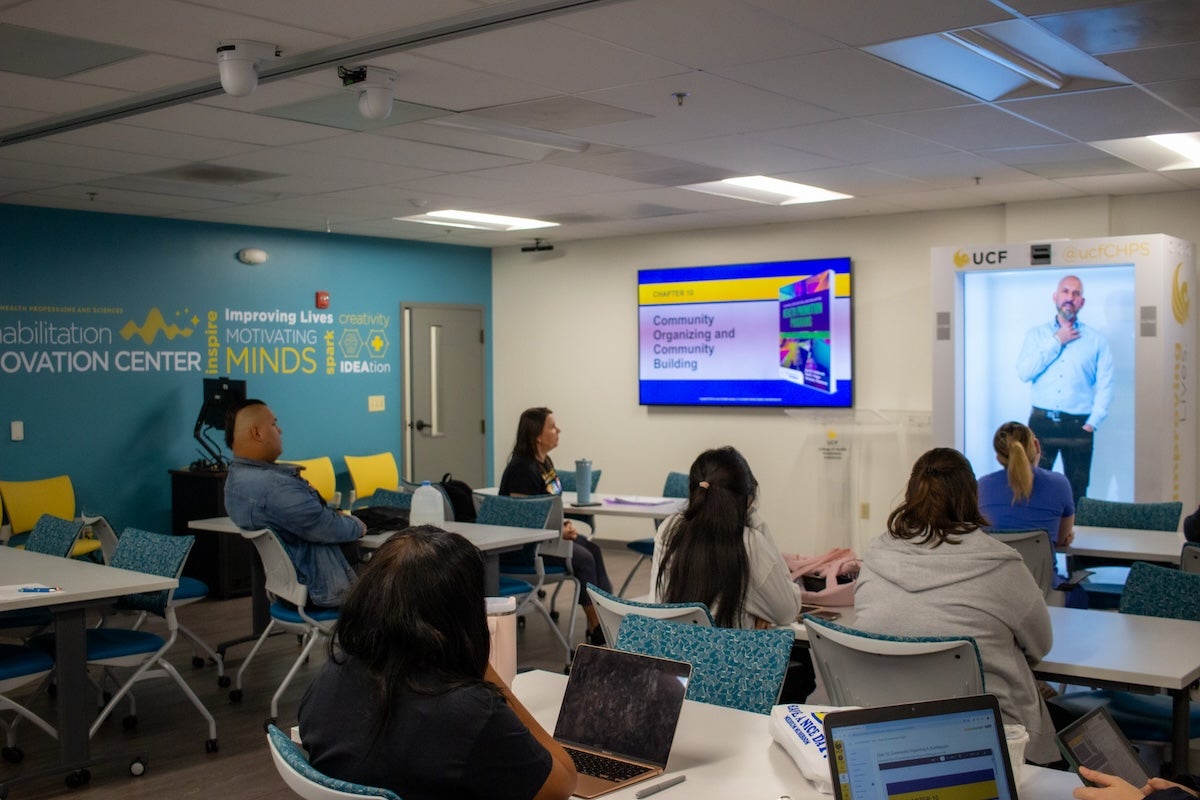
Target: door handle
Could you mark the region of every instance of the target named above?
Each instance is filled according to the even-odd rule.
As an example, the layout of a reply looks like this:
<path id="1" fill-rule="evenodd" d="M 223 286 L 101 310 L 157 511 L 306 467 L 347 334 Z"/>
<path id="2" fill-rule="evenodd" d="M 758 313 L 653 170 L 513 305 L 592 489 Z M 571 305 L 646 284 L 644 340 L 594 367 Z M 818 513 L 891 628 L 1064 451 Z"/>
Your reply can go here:
<path id="1" fill-rule="evenodd" d="M 418 419 L 412 426 L 418 431 L 423 431 L 424 429 L 432 427 L 432 426 L 422 420 Z"/>

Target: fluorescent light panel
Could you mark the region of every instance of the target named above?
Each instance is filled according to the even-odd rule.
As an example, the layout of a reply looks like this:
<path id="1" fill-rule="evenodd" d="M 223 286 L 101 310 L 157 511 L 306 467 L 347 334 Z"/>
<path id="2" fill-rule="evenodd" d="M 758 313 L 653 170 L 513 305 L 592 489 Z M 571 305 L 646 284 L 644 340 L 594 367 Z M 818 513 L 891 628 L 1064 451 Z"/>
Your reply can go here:
<path id="1" fill-rule="evenodd" d="M 1066 82 L 1063 76 L 1003 43 L 978 30 L 966 29 L 959 31 L 941 33 L 943 38 L 994 63 L 1048 88 L 1056 90 L 1062 89 Z"/>
<path id="2" fill-rule="evenodd" d="M 527 230 L 559 226 L 558 223 L 539 220 L 456 210 L 443 210 L 405 217 L 394 217 L 397 221 L 416 222 L 437 225 L 492 231 L 508 231 Z"/>
<path id="3" fill-rule="evenodd" d="M 746 176 L 719 181 L 687 185 L 678 188 L 766 204 L 783 206 L 797 204 L 823 202 L 850 198 L 854 196 L 831 191 L 818 187 L 763 176 Z"/>
<path id="4" fill-rule="evenodd" d="M 1193 133 L 1152 135 L 1145 138 L 1156 144 L 1188 159 L 1191 163 L 1187 166 L 1178 166 L 1174 168 L 1193 168 L 1200 167 L 1200 142 Z"/>

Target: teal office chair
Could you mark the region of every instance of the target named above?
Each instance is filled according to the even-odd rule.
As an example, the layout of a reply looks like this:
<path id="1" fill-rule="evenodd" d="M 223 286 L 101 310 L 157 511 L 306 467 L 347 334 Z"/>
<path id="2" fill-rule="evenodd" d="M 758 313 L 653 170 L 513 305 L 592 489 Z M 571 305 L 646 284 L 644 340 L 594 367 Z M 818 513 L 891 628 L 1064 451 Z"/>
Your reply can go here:
<path id="1" fill-rule="evenodd" d="M 628 614 L 638 614 L 659 619 L 667 619 L 682 623 L 695 624 L 711 627 L 715 625 L 708 607 L 702 603 L 650 603 L 627 600 L 609 593 L 589 583 L 586 589 L 596 609 L 606 642 L 615 642 L 621 622 Z"/>
<path id="2" fill-rule="evenodd" d="M 621 621 L 615 645 L 618 650 L 688 662 L 694 667 L 687 689 L 687 699 L 764 714 L 768 714 L 779 697 L 788 666 L 794 635 L 790 628 L 747 630 L 713 627 L 657 619 L 632 613 Z"/>
<path id="3" fill-rule="evenodd" d="M 175 589 L 151 593 L 124 595 L 116 604 L 119 610 L 144 611 L 165 619 L 169 634 L 167 638 L 143 630 L 109 627 L 93 628 L 86 631 L 87 664 L 103 668 L 106 678 L 113 680 L 119 687 L 94 720 L 88 735 L 92 738 L 122 699 L 129 697 L 129 714 L 122 722 L 127 730 L 135 729 L 138 723 L 135 700 L 131 692 L 134 685 L 142 680 L 166 676 L 172 678 L 208 724 L 209 737 L 205 743 L 206 752 L 217 752 L 218 745 L 215 721 L 207 709 L 165 656 L 177 639 L 178 625 L 171 599 Z M 194 542 L 194 536 L 174 536 L 127 528 L 121 536 L 109 566 L 177 579 Z M 54 653 L 55 639 L 51 634 L 37 637 L 33 643 L 47 653 Z M 133 668 L 133 674 L 123 682 L 116 680 L 114 669 Z"/>
<path id="4" fill-rule="evenodd" d="M 628 542 L 626 546 L 640 556 L 637 560 L 619 589 L 618 595 L 624 596 L 635 575 L 642 563 L 653 557 L 655 537 L 649 537 Z M 679 472 L 669 472 L 665 482 L 662 497 L 679 498 L 688 498 L 688 474 Z M 664 520 L 656 518 L 653 522 L 656 531 Z"/>
<path id="5" fill-rule="evenodd" d="M 273 723 L 267 726 L 267 738 L 273 762 L 280 776 L 293 792 L 306 800 L 350 800 L 354 798 L 373 797 L 389 800 L 402 800 L 399 796 L 390 790 L 357 784 L 332 778 L 312 767 L 304 751 Z"/>
<path id="6" fill-rule="evenodd" d="M 545 528 L 558 531 L 558 536 L 548 542 L 527 544 L 518 551 L 500 555 L 500 595 L 517 597 L 518 616 L 531 607 L 541 614 L 565 651 L 567 665 L 571 662 L 575 619 L 581 586 L 571 571 L 571 543 L 561 539 L 561 496 L 522 497 L 484 496 L 477 511 L 477 523 L 529 528 Z M 548 584 L 569 584 L 572 590 L 567 635 L 562 633 L 551 613 L 538 594 Z M 544 560 L 545 554 L 565 558 L 564 565 L 547 565 Z"/>
<path id="7" fill-rule="evenodd" d="M 863 632 L 806 615 L 803 619 L 813 656 L 832 705 L 866 707 L 925 701 L 982 694 L 986 691 L 981 658 L 975 640 L 970 637 L 901 637 Z"/>
<path id="8" fill-rule="evenodd" d="M 281 630 L 297 634 L 305 641 L 301 651 L 272 697 L 268 722 L 273 724 L 278 718 L 279 701 L 300 668 L 307 660 L 314 646 L 330 634 L 339 614 L 339 609 L 309 605 L 306 585 L 300 583 L 294 566 L 283 545 L 274 532 L 268 529 L 242 532 L 242 536 L 250 540 L 255 547 L 261 562 L 265 576 L 265 588 L 272 601 L 269 611 L 271 619 L 236 674 L 235 687 L 229 695 L 231 701 L 237 703 L 243 699 L 243 675 L 263 644 L 273 633 Z"/>
<path id="9" fill-rule="evenodd" d="M 217 686 L 224 688 L 230 686 L 230 679 L 225 672 L 223 657 L 205 641 L 183 623 L 177 620 L 179 633 L 192 643 L 192 667 L 201 668 L 207 663 L 202 652 L 217 666 Z M 179 583 L 169 602 L 175 608 L 200 602 L 208 597 L 209 587 L 204 581 L 190 576 L 180 575 L 178 579 Z M 104 516 L 96 516 L 83 518 L 84 524 L 91 527 L 94 536 L 100 543 L 103 563 L 110 565 L 119 541 L 117 534 Z M 149 618 L 149 614 L 142 610 L 132 628 L 139 629 Z"/>
<path id="10" fill-rule="evenodd" d="M 1128 739 L 1168 749 L 1172 739 L 1172 698 L 1166 695 L 1144 695 L 1112 690 L 1092 690 L 1061 695 L 1047 701 L 1073 716 L 1080 716 L 1098 705 L 1105 705 Z M 1200 575 L 1136 561 L 1130 569 L 1118 609 L 1119 613 L 1200 621 Z M 1192 703 L 1189 718 L 1189 738 L 1200 739 L 1200 704 Z M 1180 771 L 1186 768 L 1188 754 L 1173 754 L 1173 760 Z"/>
<path id="11" fill-rule="evenodd" d="M 16 727 L 21 719 L 27 719 L 53 738 L 57 740 L 57 731 L 38 715 L 10 697 L 11 692 L 27 684 L 46 678 L 55 665 L 51 655 L 38 648 L 29 647 L 24 645 L 0 643 L 0 712 L 13 711 L 12 721 L 0 718 L 0 727 L 5 731 L 5 745 L 0 753 L 4 760 L 10 763 L 19 763 L 25 755 L 17 745 Z"/>
<path id="12" fill-rule="evenodd" d="M 1177 531 L 1182 513 L 1182 502 L 1131 503 L 1097 500 L 1085 497 L 1077 502 L 1075 525 L 1161 531 Z M 1084 558 L 1075 558 L 1073 563 L 1091 570 L 1093 574 L 1081 582 L 1080 586 L 1088 593 L 1089 607 L 1114 608 L 1118 603 L 1129 574 L 1129 567 L 1105 565 L 1102 561 Z"/>
<path id="13" fill-rule="evenodd" d="M 376 506 L 384 506 L 402 509 L 410 509 L 412 502 L 412 492 L 406 491 L 397 491 L 382 489 L 377 489 L 371 498 L 371 505 Z"/>

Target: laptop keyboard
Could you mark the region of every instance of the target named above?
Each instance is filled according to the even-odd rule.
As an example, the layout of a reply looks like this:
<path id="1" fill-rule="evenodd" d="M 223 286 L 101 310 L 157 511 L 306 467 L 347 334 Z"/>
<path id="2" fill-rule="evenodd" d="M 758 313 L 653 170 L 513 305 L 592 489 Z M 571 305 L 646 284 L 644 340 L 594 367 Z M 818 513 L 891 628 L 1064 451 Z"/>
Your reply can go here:
<path id="1" fill-rule="evenodd" d="M 648 772 L 652 768 L 600 755 L 565 747 L 579 773 L 611 781 L 623 781 Z"/>

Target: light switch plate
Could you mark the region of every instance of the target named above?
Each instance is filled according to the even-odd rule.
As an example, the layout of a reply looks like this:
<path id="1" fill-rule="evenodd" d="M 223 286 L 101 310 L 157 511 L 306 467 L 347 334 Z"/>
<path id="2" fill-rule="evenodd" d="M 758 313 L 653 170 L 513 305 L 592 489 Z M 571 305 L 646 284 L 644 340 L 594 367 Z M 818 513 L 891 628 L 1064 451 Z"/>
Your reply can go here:
<path id="1" fill-rule="evenodd" d="M 385 397 L 382 395 L 372 395 L 368 397 L 368 408 L 369 412 L 381 412 L 385 410 Z"/>
<path id="2" fill-rule="evenodd" d="M 23 421 L 12 421 L 10 425 L 11 440 L 15 442 L 24 440 L 24 425 Z"/>

